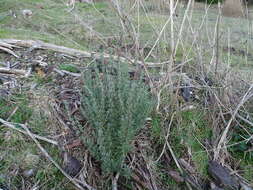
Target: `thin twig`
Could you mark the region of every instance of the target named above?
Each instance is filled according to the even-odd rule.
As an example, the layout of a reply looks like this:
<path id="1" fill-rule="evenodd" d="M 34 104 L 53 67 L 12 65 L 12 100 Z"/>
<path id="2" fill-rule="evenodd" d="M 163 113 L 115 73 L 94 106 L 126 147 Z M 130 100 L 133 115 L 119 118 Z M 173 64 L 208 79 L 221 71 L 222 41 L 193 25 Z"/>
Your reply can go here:
<path id="1" fill-rule="evenodd" d="M 7 119 L 8 122 L 14 114 L 15 114 L 19 107 L 17 105 Z"/>
<path id="2" fill-rule="evenodd" d="M 1 45 L 1 41 L 0 43 L 0 50 L 1 50 L 14 56 L 18 58 L 19 56 L 14 53 L 13 51 L 5 47 L 2 47 Z"/>
<path id="3" fill-rule="evenodd" d="M 217 74 L 217 70 L 219 61 L 219 32 L 220 32 L 219 30 L 220 26 L 221 10 L 220 6 L 220 2 L 218 2 L 219 12 L 217 21 L 216 32 L 216 55 L 215 70 L 215 75 Z"/>
<path id="4" fill-rule="evenodd" d="M 0 67 L 0 73 L 10 74 L 21 75 L 25 75 L 23 76 L 27 75 L 28 71 L 19 69 L 12 69 L 8 68 Z"/>
<path id="5" fill-rule="evenodd" d="M 169 134 L 173 119 L 174 119 L 175 112 L 174 112 L 171 117 L 170 120 L 169 127 L 168 125 L 167 133 L 165 137 L 165 142 L 169 141 L 168 140 Z M 166 149 L 166 143 L 165 143 L 162 151 L 159 157 L 157 158 L 156 162 L 158 162 L 160 160 L 164 153 Z"/>
<path id="6" fill-rule="evenodd" d="M 12 129 L 20 132 L 24 134 L 29 135 L 26 131 L 23 130 L 18 128 L 17 126 L 20 126 L 21 124 L 9 122 L 4 120 L 0 118 L 0 123 L 1 123 L 5 126 Z M 47 142 L 51 144 L 58 145 L 58 142 L 44 137 L 34 134 L 32 135 L 37 139 Z"/>
<path id="7" fill-rule="evenodd" d="M 117 190 L 118 189 L 117 186 L 117 182 L 119 177 L 119 173 L 118 172 L 115 176 L 114 178 L 113 176 L 112 183 L 112 190 Z"/>
<path id="8" fill-rule="evenodd" d="M 214 160 L 217 160 L 219 156 L 220 150 L 223 145 L 225 146 L 226 142 L 226 140 L 227 134 L 229 130 L 233 120 L 234 120 L 241 106 L 243 106 L 244 103 L 248 101 L 248 99 L 252 97 L 253 96 L 252 92 L 250 95 L 251 90 L 253 89 L 253 85 L 251 85 L 247 92 L 245 94 L 240 102 L 236 108 L 227 125 L 220 139 L 215 152 L 214 153 Z"/>
<path id="9" fill-rule="evenodd" d="M 60 166 L 48 153 L 37 140 L 36 138 L 30 131 L 27 127 L 26 125 L 22 124 L 19 125 L 27 132 L 27 133 L 35 143 L 47 159 L 55 165 L 56 168 L 60 170 L 62 174 L 72 182 L 77 188 L 81 190 L 86 190 L 83 187 L 83 186 L 89 190 L 95 190 L 94 188 L 89 185 L 85 182 L 80 183 L 80 184 L 73 178 L 66 173 Z"/>

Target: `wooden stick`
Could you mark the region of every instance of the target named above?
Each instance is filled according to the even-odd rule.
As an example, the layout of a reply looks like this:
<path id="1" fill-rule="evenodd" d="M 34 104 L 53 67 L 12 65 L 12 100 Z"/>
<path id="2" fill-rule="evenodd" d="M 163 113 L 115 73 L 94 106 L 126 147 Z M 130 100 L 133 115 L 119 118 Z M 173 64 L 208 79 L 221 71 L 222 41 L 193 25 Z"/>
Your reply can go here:
<path id="1" fill-rule="evenodd" d="M 234 120 L 239 110 L 244 103 L 250 99 L 253 95 L 251 91 L 253 89 L 253 85 L 250 86 L 250 87 L 243 97 L 233 113 L 224 131 L 223 132 L 221 137 L 216 148 L 216 151 L 214 153 L 214 160 L 218 160 L 219 158 L 219 154 L 222 146 L 226 146 L 226 140 L 227 140 L 226 138 L 228 133 L 233 120 Z"/>
<path id="2" fill-rule="evenodd" d="M 5 126 L 9 128 L 13 129 L 27 135 L 29 134 L 25 131 L 16 127 L 15 125 L 20 125 L 20 124 L 9 122 L 4 120 L 0 118 L 0 123 L 1 123 Z M 34 137 L 40 140 L 47 142 L 51 144 L 58 145 L 58 142 L 44 137 L 34 134 L 33 135 Z"/>
<path id="3" fill-rule="evenodd" d="M 5 47 L 2 47 L 1 45 L 1 41 L 0 43 L 0 50 L 1 50 L 14 56 L 18 58 L 19 56 L 14 53 L 13 51 Z"/>
<path id="4" fill-rule="evenodd" d="M 16 69 L 12 69 L 1 67 L 0 68 L 0 73 L 10 74 L 21 75 L 27 75 L 28 72 L 25 70 Z"/>
<path id="5" fill-rule="evenodd" d="M 131 59 L 119 56 L 107 54 L 105 53 L 89 52 L 81 50 L 70 48 L 65 47 L 43 42 L 38 40 L 27 40 L 7 39 L 0 39 L 0 43 L 4 43 L 8 44 L 15 45 L 23 47 L 31 47 L 39 49 L 45 49 L 54 51 L 77 57 L 91 57 L 98 58 L 98 59 L 102 57 L 106 59 L 110 59 L 119 60 L 123 62 L 127 62 L 131 64 L 135 64 L 144 65 L 144 64 L 148 67 L 160 67 L 168 62 L 159 63 L 147 62 L 143 63 L 142 61 L 136 60 Z"/>

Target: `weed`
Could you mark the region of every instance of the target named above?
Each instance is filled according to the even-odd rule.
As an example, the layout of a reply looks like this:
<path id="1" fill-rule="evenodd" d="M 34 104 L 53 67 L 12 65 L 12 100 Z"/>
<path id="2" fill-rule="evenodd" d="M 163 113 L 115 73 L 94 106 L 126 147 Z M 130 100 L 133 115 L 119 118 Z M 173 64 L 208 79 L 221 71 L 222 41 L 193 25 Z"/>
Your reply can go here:
<path id="1" fill-rule="evenodd" d="M 40 76 L 39 74 L 35 74 L 32 79 L 33 80 L 40 86 L 44 85 L 48 83 L 52 82 L 52 80 L 53 80 L 51 76 Z"/>
<path id="2" fill-rule="evenodd" d="M 152 116 L 151 131 L 151 136 L 154 140 L 156 145 L 157 144 L 163 144 L 164 142 L 164 132 L 162 120 L 161 116 L 155 115 Z"/>
<path id="3" fill-rule="evenodd" d="M 123 162 L 127 153 L 131 150 L 131 143 L 137 133 L 144 125 L 145 120 L 151 110 L 153 103 L 146 86 L 140 80 L 130 80 L 129 75 L 127 70 L 123 70 L 119 63 L 109 64 L 110 65 L 105 65 L 101 74 L 96 68 L 96 72 L 86 72 L 84 75 L 84 80 L 85 86 L 84 86 L 81 100 L 82 104 L 83 114 L 88 120 L 92 128 L 90 136 L 84 136 L 84 138 L 89 147 L 89 148 L 93 155 L 95 157 L 102 162 L 102 168 L 105 173 L 122 172 L 124 167 Z M 86 130 L 81 128 L 80 130 Z"/>
<path id="4" fill-rule="evenodd" d="M 204 140 L 209 138 L 211 134 L 211 129 L 207 127 L 209 125 L 208 124 L 204 118 L 204 114 L 198 110 L 193 110 L 195 111 L 186 111 L 181 113 L 182 120 L 181 121 L 178 125 L 178 126 L 173 128 L 171 137 L 173 137 L 172 140 L 173 146 L 175 150 L 182 150 L 177 152 L 176 151 L 177 156 L 181 157 L 185 154 L 184 153 L 187 148 L 190 148 L 192 153 L 192 159 L 198 170 L 202 175 L 207 176 L 208 155 L 203 147 L 202 144 Z"/>

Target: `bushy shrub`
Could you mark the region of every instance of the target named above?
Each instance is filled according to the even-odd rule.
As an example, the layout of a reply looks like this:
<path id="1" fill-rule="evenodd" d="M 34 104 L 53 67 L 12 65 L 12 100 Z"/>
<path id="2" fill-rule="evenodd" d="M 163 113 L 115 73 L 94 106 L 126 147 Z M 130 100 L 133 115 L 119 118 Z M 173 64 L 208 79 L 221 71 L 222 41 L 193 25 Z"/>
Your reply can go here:
<path id="1" fill-rule="evenodd" d="M 106 173 L 120 172 L 124 171 L 124 160 L 127 154 L 131 149 L 131 145 L 137 132 L 144 126 L 145 119 L 149 114 L 152 108 L 153 102 L 146 85 L 140 80 L 130 80 L 129 75 L 127 70 L 122 68 L 119 63 L 110 63 L 110 64 L 100 66 L 99 70 L 97 67 L 91 71 L 85 72 L 83 76 L 84 84 L 81 100 L 82 113 L 88 121 L 90 127 L 81 129 L 85 132 L 84 139 L 86 144 L 94 157 L 101 162 L 102 170 Z"/>

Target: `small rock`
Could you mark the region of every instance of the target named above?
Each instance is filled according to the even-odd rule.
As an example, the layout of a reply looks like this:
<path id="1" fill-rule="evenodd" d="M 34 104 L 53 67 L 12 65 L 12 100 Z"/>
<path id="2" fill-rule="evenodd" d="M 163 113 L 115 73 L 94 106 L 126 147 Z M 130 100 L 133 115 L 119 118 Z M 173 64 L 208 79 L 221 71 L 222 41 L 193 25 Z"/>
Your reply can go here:
<path id="1" fill-rule="evenodd" d="M 217 186 L 213 183 L 211 181 L 210 187 L 211 185 L 211 190 L 224 190 L 224 189 Z"/>
<path id="2" fill-rule="evenodd" d="M 23 173 L 24 177 L 28 177 L 27 178 L 34 176 L 35 172 L 35 171 L 34 167 L 33 169 L 29 169 L 24 171 Z"/>
<path id="3" fill-rule="evenodd" d="M 225 167 L 219 164 L 218 162 L 214 161 L 209 161 L 208 167 L 208 171 L 210 175 L 214 178 L 216 185 L 221 186 L 219 187 L 224 187 L 228 189 L 239 189 L 239 184 L 234 176 L 230 174 L 231 172 Z"/>
<path id="4" fill-rule="evenodd" d="M 181 95 L 186 102 L 189 102 L 193 95 L 192 88 L 188 86 L 190 85 L 188 84 L 186 84 L 185 87 L 181 88 Z"/>
<path id="5" fill-rule="evenodd" d="M 31 17 L 33 13 L 31 10 L 25 9 L 21 11 L 23 12 L 22 13 L 24 17 Z"/>
<path id="6" fill-rule="evenodd" d="M 65 172 L 71 176 L 71 177 L 75 177 L 81 170 L 82 169 L 82 165 L 81 162 L 74 157 L 65 152 L 64 155 L 64 159 L 63 164 L 64 162 L 64 168 Z"/>

